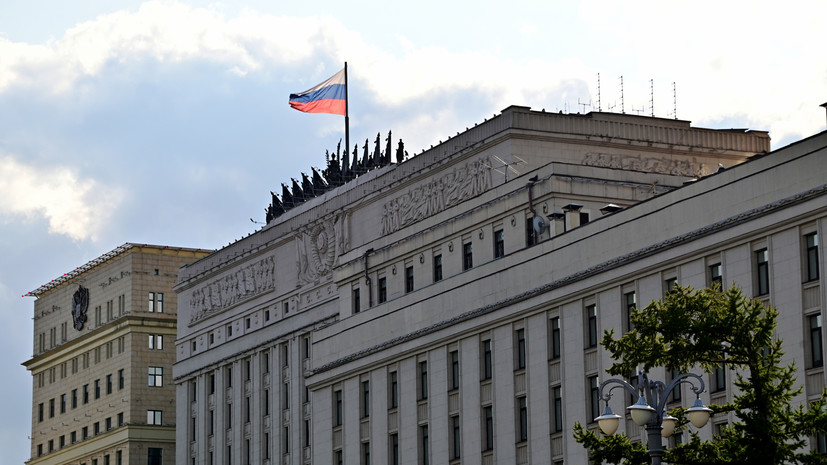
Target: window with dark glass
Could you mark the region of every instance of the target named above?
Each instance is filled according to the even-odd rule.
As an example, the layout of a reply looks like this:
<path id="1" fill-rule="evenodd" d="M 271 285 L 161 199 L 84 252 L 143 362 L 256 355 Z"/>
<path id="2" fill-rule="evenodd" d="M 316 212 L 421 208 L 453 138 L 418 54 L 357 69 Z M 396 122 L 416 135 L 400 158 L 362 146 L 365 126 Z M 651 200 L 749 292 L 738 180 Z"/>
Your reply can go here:
<path id="1" fill-rule="evenodd" d="M 470 270 L 473 266 L 472 243 L 468 242 L 463 244 L 463 271 Z"/>
<path id="2" fill-rule="evenodd" d="M 449 390 L 454 390 L 459 388 L 459 355 L 458 351 L 450 351 L 450 367 Z"/>
<path id="3" fill-rule="evenodd" d="M 353 313 L 359 313 L 361 308 L 360 295 L 360 290 L 359 288 L 355 288 L 353 289 L 352 290 L 352 309 Z"/>
<path id="4" fill-rule="evenodd" d="M 482 341 L 482 379 L 485 380 L 491 379 L 492 375 L 492 359 L 491 340 L 487 339 Z"/>
<path id="5" fill-rule="evenodd" d="M 428 372 L 427 361 L 423 361 L 418 364 L 419 374 L 419 400 L 423 400 L 428 398 Z"/>
<path id="6" fill-rule="evenodd" d="M 819 367 L 823 366 L 822 332 L 822 320 L 820 314 L 808 316 L 810 336 L 810 344 L 811 366 L 814 367 Z"/>
<path id="7" fill-rule="evenodd" d="M 813 281 L 819 278 L 818 242 L 818 237 L 817 233 L 812 233 L 804 236 L 805 238 L 806 252 L 806 271 L 805 275 L 806 281 Z"/>
<path id="8" fill-rule="evenodd" d="M 669 293 L 673 292 L 674 289 L 677 284 L 677 278 L 673 277 L 665 280 L 664 283 L 665 293 Z"/>
<path id="9" fill-rule="evenodd" d="M 405 293 L 412 292 L 414 289 L 414 270 L 412 266 L 405 267 Z"/>
<path id="10" fill-rule="evenodd" d="M 334 421 L 333 426 L 336 427 L 341 426 L 343 421 L 343 399 L 341 390 L 335 390 L 334 393 Z"/>
<path id="11" fill-rule="evenodd" d="M 494 231 L 494 259 L 500 258 L 504 256 L 504 231 L 502 229 Z"/>
<path id="12" fill-rule="evenodd" d="M 534 231 L 533 217 L 528 217 L 530 218 L 526 218 L 525 224 L 526 236 L 526 247 L 531 247 L 537 243 L 537 235 L 535 229 Z"/>
<path id="13" fill-rule="evenodd" d="M 528 418 L 526 397 L 522 396 L 517 399 L 518 407 L 518 425 L 517 429 L 518 437 L 518 441 L 521 442 L 527 441 L 528 433 Z"/>
<path id="14" fill-rule="evenodd" d="M 671 395 L 671 402 L 677 402 L 681 401 L 682 397 L 681 388 L 679 384 L 672 390 Z M 680 375 L 680 371 L 676 368 L 672 368 L 670 371 L 670 381 L 675 379 L 676 377 Z"/>
<path id="15" fill-rule="evenodd" d="M 433 261 L 433 281 L 436 282 L 443 280 L 442 265 L 442 258 L 441 254 L 439 254 L 434 256 Z"/>
<path id="16" fill-rule="evenodd" d="M 767 249 L 762 249 L 755 252 L 756 270 L 756 284 L 757 296 L 765 295 L 769 293 L 769 274 L 768 251 Z"/>
<path id="17" fill-rule="evenodd" d="M 516 331 L 515 358 L 515 369 L 524 369 L 526 365 L 526 358 L 525 335 L 525 329 L 517 329 Z"/>
<path id="18" fill-rule="evenodd" d="M 550 340 L 550 351 L 551 359 L 556 359 L 560 357 L 561 353 L 561 343 L 560 324 L 559 317 L 551 318 L 550 323 L 551 328 L 550 331 L 551 335 Z"/>
<path id="19" fill-rule="evenodd" d="M 589 392 L 589 415 L 588 422 L 594 422 L 594 419 L 601 415 L 599 407 L 599 393 L 598 376 L 593 376 L 588 378 Z"/>
<path id="20" fill-rule="evenodd" d="M 483 408 L 484 428 L 484 435 L 483 450 L 488 451 L 493 450 L 494 444 L 494 435 L 493 414 L 493 410 L 492 406 L 487 406 Z"/>
<path id="21" fill-rule="evenodd" d="M 451 419 L 451 442 L 450 446 L 451 450 L 451 459 L 459 459 L 461 455 L 461 441 L 460 420 L 459 416 L 452 416 Z"/>
<path id="22" fill-rule="evenodd" d="M 385 277 L 379 278 L 377 283 L 378 287 L 378 303 L 383 303 L 387 301 L 387 281 Z"/>
<path id="23" fill-rule="evenodd" d="M 561 432 L 563 429 L 562 402 L 562 391 L 560 386 L 552 388 L 552 398 L 553 418 L 553 422 L 552 426 L 553 428 L 552 432 Z"/>
<path id="24" fill-rule="evenodd" d="M 587 327 L 587 348 L 596 347 L 598 343 L 597 326 L 597 320 L 596 305 L 593 304 L 586 307 Z"/>
<path id="25" fill-rule="evenodd" d="M 717 263 L 709 266 L 709 278 L 710 286 L 717 284 L 721 288 L 723 287 L 722 276 L 722 267 L 720 263 Z"/>
<path id="26" fill-rule="evenodd" d="M 400 461 L 399 460 L 399 447 L 398 434 L 395 433 L 390 435 L 389 461 L 391 465 L 399 465 Z"/>
<path id="27" fill-rule="evenodd" d="M 362 417 L 365 418 L 370 416 L 370 381 L 366 380 L 362 382 Z"/>
<path id="28" fill-rule="evenodd" d="M 389 373 L 389 408 L 394 409 L 398 407 L 398 385 L 397 372 L 393 371 Z"/>
<path id="29" fill-rule="evenodd" d="M 428 425 L 421 425 L 420 428 L 420 439 L 421 443 L 420 448 L 421 455 L 420 462 L 421 465 L 429 465 L 429 430 Z"/>
<path id="30" fill-rule="evenodd" d="M 721 364 L 720 366 L 715 369 L 713 375 L 712 392 L 716 392 L 721 391 L 726 389 L 726 372 L 725 365 Z"/>

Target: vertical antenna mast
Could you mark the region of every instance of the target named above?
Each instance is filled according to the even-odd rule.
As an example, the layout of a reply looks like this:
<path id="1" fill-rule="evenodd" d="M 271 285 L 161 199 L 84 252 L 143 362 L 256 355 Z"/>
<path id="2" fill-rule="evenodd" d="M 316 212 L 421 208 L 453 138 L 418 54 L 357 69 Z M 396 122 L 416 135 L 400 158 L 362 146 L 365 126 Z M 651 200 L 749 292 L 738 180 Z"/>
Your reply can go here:
<path id="1" fill-rule="evenodd" d="M 678 119 L 676 111 L 676 85 L 674 81 L 673 82 L 673 114 L 675 119 Z"/>
<path id="2" fill-rule="evenodd" d="M 601 101 L 601 96 L 600 77 L 600 73 L 597 73 L 597 91 L 598 97 L 597 101 L 598 105 L 598 112 L 602 112 Z"/>
<path id="3" fill-rule="evenodd" d="M 653 79 L 650 79 L 650 108 L 651 116 L 654 117 L 654 107 L 653 100 L 654 102 L 653 93 Z"/>
<path id="4" fill-rule="evenodd" d="M 621 100 L 621 113 L 625 115 L 625 105 L 624 96 L 623 81 L 623 77 L 621 74 L 620 79 Z"/>

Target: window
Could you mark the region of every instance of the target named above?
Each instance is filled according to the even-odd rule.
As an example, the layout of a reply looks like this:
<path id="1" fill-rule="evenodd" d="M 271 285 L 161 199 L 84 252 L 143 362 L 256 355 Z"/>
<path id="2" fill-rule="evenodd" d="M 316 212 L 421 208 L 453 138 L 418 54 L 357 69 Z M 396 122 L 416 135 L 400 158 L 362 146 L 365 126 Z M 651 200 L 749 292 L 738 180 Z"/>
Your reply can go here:
<path id="1" fill-rule="evenodd" d="M 552 388 L 552 432 L 559 432 L 563 431 L 562 397 L 562 391 L 560 386 Z"/>
<path id="2" fill-rule="evenodd" d="M 162 411 L 158 410 L 147 410 L 147 425 L 162 425 Z"/>
<path id="3" fill-rule="evenodd" d="M 66 399 L 66 394 L 62 394 L 60 397 L 60 412 L 61 414 L 66 412 L 66 404 L 67 406 Z"/>
<path id="4" fill-rule="evenodd" d="M 442 263 L 442 258 L 441 254 L 436 254 L 433 259 L 433 281 L 436 282 L 443 280 Z"/>
<path id="5" fill-rule="evenodd" d="M 124 388 L 125 384 L 125 373 L 124 369 L 120 369 L 118 372 L 119 379 L 118 382 L 118 389 L 121 390 Z"/>
<path id="6" fill-rule="evenodd" d="M 586 306 L 587 329 L 586 340 L 587 344 L 587 348 L 596 347 L 598 343 L 597 330 L 597 321 L 596 306 L 594 304 Z"/>
<path id="7" fill-rule="evenodd" d="M 119 412 L 117 416 L 117 424 L 118 426 L 122 426 L 124 423 L 124 414 L 123 412 Z"/>
<path id="8" fill-rule="evenodd" d="M 421 456 L 420 463 L 423 465 L 429 465 L 429 432 L 428 425 L 421 425 L 420 428 L 420 439 L 421 443 L 420 448 Z"/>
<path id="9" fill-rule="evenodd" d="M 484 428 L 484 433 L 483 450 L 488 451 L 493 450 L 494 444 L 494 435 L 493 414 L 493 410 L 492 406 L 487 406 L 483 408 Z"/>
<path id="10" fill-rule="evenodd" d="M 390 465 L 399 465 L 399 447 L 398 434 L 395 433 L 390 435 L 389 459 Z"/>
<path id="11" fill-rule="evenodd" d="M 367 380 L 362 382 L 362 417 L 366 418 L 370 416 L 370 382 Z"/>
<path id="12" fill-rule="evenodd" d="M 282 385 L 282 410 L 288 410 L 289 408 L 289 402 L 290 398 L 289 393 L 290 392 L 289 387 L 289 383 L 285 383 L 283 384 Z"/>
<path id="13" fill-rule="evenodd" d="M 459 416 L 454 416 L 450 418 L 451 431 L 450 442 L 449 446 L 451 451 L 451 459 L 459 459 L 461 454 L 461 443 L 460 420 Z"/>
<path id="14" fill-rule="evenodd" d="M 71 393 L 71 407 L 72 409 L 77 408 L 78 402 L 78 393 L 77 389 L 73 389 Z"/>
<path id="15" fill-rule="evenodd" d="M 818 237 L 817 233 L 811 233 L 806 235 L 805 234 L 806 258 L 806 266 L 805 279 L 807 282 L 817 280 L 819 276 L 818 247 Z"/>
<path id="16" fill-rule="evenodd" d="M 667 294 L 671 293 L 674 289 L 677 284 L 677 279 L 676 277 L 672 277 L 667 279 L 664 281 L 664 293 Z"/>
<path id="17" fill-rule="evenodd" d="M 281 345 L 281 347 L 282 367 L 285 368 L 289 366 L 289 350 L 288 343 L 285 343 Z"/>
<path id="18" fill-rule="evenodd" d="M 631 319 L 631 315 L 636 308 L 636 296 L 634 291 L 624 294 L 624 310 L 626 326 L 626 331 L 630 331 L 634 329 L 634 326 Z"/>
<path id="19" fill-rule="evenodd" d="M 209 388 L 209 394 L 213 394 L 215 393 L 216 383 L 216 378 L 215 373 L 211 373 L 209 376 L 209 385 L 208 390 Z"/>
<path id="20" fill-rule="evenodd" d="M 412 266 L 408 266 L 405 270 L 405 292 L 408 293 L 414 291 L 414 270 Z"/>
<path id="21" fill-rule="evenodd" d="M 820 314 L 808 316 L 810 334 L 810 345 L 811 367 L 819 367 L 823 366 L 822 332 L 822 320 Z"/>
<path id="22" fill-rule="evenodd" d="M 148 367 L 148 386 L 160 387 L 163 386 L 163 367 Z"/>
<path id="23" fill-rule="evenodd" d="M 311 337 L 307 336 L 302 338 L 303 346 L 303 351 L 302 355 L 304 359 L 309 359 L 310 357 L 310 351 L 311 347 L 310 342 L 310 338 Z"/>
<path id="24" fill-rule="evenodd" d="M 70 434 L 70 444 L 73 444 L 77 442 L 77 433 L 76 431 L 72 431 Z"/>
<path id="25" fill-rule="evenodd" d="M 44 420 L 44 405 L 43 403 L 39 403 L 38 406 L 38 421 L 41 422 Z"/>
<path id="26" fill-rule="evenodd" d="M 482 341 L 482 365 L 481 369 L 482 375 L 482 379 L 485 380 L 491 379 L 492 375 L 492 357 L 491 340 L 487 339 Z"/>
<path id="27" fill-rule="evenodd" d="M 463 271 L 470 270 L 473 266 L 472 243 L 468 242 L 463 244 Z"/>
<path id="28" fill-rule="evenodd" d="M 148 295 L 148 311 L 150 312 L 154 312 L 155 310 L 155 293 L 153 292 L 149 292 Z"/>
<path id="29" fill-rule="evenodd" d="M 113 389 L 113 383 L 112 374 L 108 374 L 106 377 L 106 393 L 107 395 L 112 393 Z"/>
<path id="30" fill-rule="evenodd" d="M 418 386 L 419 390 L 419 400 L 424 400 L 428 398 L 428 384 L 427 361 L 423 361 L 418 364 L 419 374 L 419 382 Z"/>
<path id="31" fill-rule="evenodd" d="M 228 388 L 232 387 L 232 366 L 228 365 L 225 370 L 225 378 L 224 376 L 226 387 L 229 387 Z"/>
<path id="32" fill-rule="evenodd" d="M 761 296 L 765 295 L 769 293 L 769 275 L 768 252 L 766 248 L 755 252 L 756 270 L 756 295 Z"/>
<path id="33" fill-rule="evenodd" d="M 341 426 L 343 421 L 343 398 L 341 389 L 334 391 L 334 419 L 333 426 L 336 427 Z"/>
<path id="34" fill-rule="evenodd" d="M 95 422 L 93 425 L 93 427 L 94 435 L 98 435 L 100 432 L 100 424 L 99 422 Z"/>
<path id="35" fill-rule="evenodd" d="M 107 431 L 111 429 L 112 429 L 112 421 L 111 417 L 107 417 L 105 421 L 105 428 Z"/>
<path id="36" fill-rule="evenodd" d="M 526 247 L 531 247 L 537 243 L 537 235 L 535 229 L 534 231 L 533 217 L 528 217 L 525 222 L 526 238 Z"/>
<path id="37" fill-rule="evenodd" d="M 550 321 L 551 330 L 550 331 L 551 335 L 550 342 L 550 351 L 551 359 L 556 359 L 560 358 L 561 353 L 560 326 L 560 322 L 559 317 L 553 317 Z"/>
<path id="38" fill-rule="evenodd" d="M 670 402 L 680 402 L 682 398 L 681 388 L 681 384 L 678 384 L 671 392 L 671 397 Z M 669 369 L 669 380 L 670 382 L 680 375 L 680 371 L 675 368 Z"/>
<path id="39" fill-rule="evenodd" d="M 153 350 L 163 350 L 163 335 L 148 335 L 148 349 Z"/>
<path id="40" fill-rule="evenodd" d="M 719 288 L 723 288 L 722 273 L 722 267 L 720 263 L 716 263 L 708 267 L 709 271 L 709 283 L 711 287 L 717 284 Z"/>
<path id="41" fill-rule="evenodd" d="M 89 400 L 89 394 L 90 392 L 88 383 L 83 386 L 83 404 L 87 404 Z"/>
<path id="42" fill-rule="evenodd" d="M 398 386 L 397 371 L 389 372 L 389 403 L 390 409 L 394 409 L 398 407 Z"/>
<path id="43" fill-rule="evenodd" d="M 95 399 L 99 399 L 101 394 L 101 384 L 100 379 L 96 379 L 94 383 L 94 397 Z"/>
<path id="44" fill-rule="evenodd" d="M 343 454 L 342 450 L 336 450 L 338 451 L 334 451 L 334 465 L 343 465 Z"/>
<path id="45" fill-rule="evenodd" d="M 356 288 L 352 289 L 352 309 L 353 313 L 359 313 L 360 311 L 361 306 L 360 299 L 360 290 L 359 288 Z"/>
<path id="46" fill-rule="evenodd" d="M 370 442 L 366 442 L 361 444 L 362 456 L 361 465 L 370 465 Z"/>
<path id="47" fill-rule="evenodd" d="M 712 383 L 711 392 L 717 392 L 722 391 L 726 389 L 726 372 L 725 365 L 722 364 L 718 367 L 717 367 L 712 375 Z"/>
<path id="48" fill-rule="evenodd" d="M 504 256 L 504 231 L 502 229 L 494 231 L 494 258 L 496 259 L 500 258 Z"/>
<path id="49" fill-rule="evenodd" d="M 515 357 L 515 369 L 517 370 L 525 368 L 526 364 L 525 330 L 523 329 L 516 330 Z"/>
<path id="50" fill-rule="evenodd" d="M 527 441 L 528 433 L 528 420 L 526 396 L 522 396 L 517 399 L 518 411 L 518 423 L 517 428 L 518 438 L 518 442 L 522 442 Z"/>
<path id="51" fill-rule="evenodd" d="M 455 390 L 459 388 L 459 378 L 460 374 L 459 365 L 459 355 L 458 351 L 451 351 L 449 355 L 450 355 L 449 387 L 449 390 Z"/>
<path id="52" fill-rule="evenodd" d="M 226 404 L 226 420 L 225 418 L 226 428 L 228 429 L 232 427 L 233 419 L 232 410 L 232 404 Z"/>
<path id="53" fill-rule="evenodd" d="M 156 296 L 156 312 L 161 313 L 163 312 L 163 300 L 164 294 L 162 293 L 157 293 Z"/>
<path id="54" fill-rule="evenodd" d="M 283 429 L 283 442 L 282 440 L 283 448 L 283 453 L 288 455 L 289 451 L 289 445 L 290 441 L 289 428 L 288 426 L 284 426 Z"/>
<path id="55" fill-rule="evenodd" d="M 228 339 L 232 337 L 233 333 L 233 328 L 232 324 L 230 324 L 226 326 L 226 334 Z"/>
<path id="56" fill-rule="evenodd" d="M 378 278 L 378 302 L 379 304 L 383 303 L 387 301 L 387 282 L 385 277 Z"/>
<path id="57" fill-rule="evenodd" d="M 147 448 L 148 459 L 147 464 L 150 465 L 162 465 L 162 448 Z"/>
<path id="58" fill-rule="evenodd" d="M 601 415 L 599 408 L 599 393 L 598 376 L 592 376 L 588 378 L 589 394 L 589 417 L 588 422 L 591 423 L 595 421 L 594 419 Z"/>
<path id="59" fill-rule="evenodd" d="M 82 440 L 83 440 L 87 439 L 89 436 L 88 431 L 88 427 L 84 426 L 82 429 L 82 434 L 81 432 Z"/>

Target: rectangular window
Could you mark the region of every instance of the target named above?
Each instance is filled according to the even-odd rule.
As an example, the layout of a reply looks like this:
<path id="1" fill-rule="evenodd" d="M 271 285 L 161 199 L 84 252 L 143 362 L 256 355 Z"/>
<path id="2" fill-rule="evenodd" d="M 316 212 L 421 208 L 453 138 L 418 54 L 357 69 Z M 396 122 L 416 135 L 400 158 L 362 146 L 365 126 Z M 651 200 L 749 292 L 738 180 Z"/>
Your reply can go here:
<path id="1" fill-rule="evenodd" d="M 385 277 L 378 278 L 378 302 L 379 304 L 383 303 L 387 301 L 387 282 Z"/>
<path id="2" fill-rule="evenodd" d="M 817 280 L 819 277 L 818 243 L 818 237 L 817 233 L 812 233 L 804 236 L 805 238 L 806 252 L 806 267 L 805 278 L 807 282 Z"/>
<path id="3" fill-rule="evenodd" d="M 62 394 L 60 397 L 60 413 L 62 414 L 66 412 L 66 408 L 67 404 L 66 399 L 66 394 Z"/>
<path id="4" fill-rule="evenodd" d="M 352 290 L 352 310 L 354 314 L 359 313 L 361 308 L 360 295 L 360 290 L 359 288 L 355 288 L 353 289 Z"/>
<path id="5" fill-rule="evenodd" d="M 105 428 L 107 431 L 111 429 L 112 427 L 112 421 L 111 417 L 107 417 L 105 421 Z"/>
<path id="6" fill-rule="evenodd" d="M 77 433 L 76 431 L 72 431 L 70 434 L 70 444 L 73 444 L 77 442 Z"/>
<path id="7" fill-rule="evenodd" d="M 597 326 L 597 320 L 596 305 L 593 304 L 586 307 L 587 329 L 586 340 L 587 344 L 587 348 L 596 347 L 598 343 Z"/>
<path id="8" fill-rule="evenodd" d="M 125 384 L 125 373 L 124 369 L 120 369 L 118 372 L 118 378 L 119 376 L 118 383 L 118 389 L 121 390 L 124 388 Z"/>
<path id="9" fill-rule="evenodd" d="M 634 291 L 624 294 L 624 312 L 626 327 L 626 331 L 630 331 L 634 329 L 634 326 L 631 319 L 632 314 L 636 308 L 636 295 Z"/>
<path id="10" fill-rule="evenodd" d="M 232 337 L 233 333 L 233 328 L 232 324 L 230 324 L 226 326 L 226 334 L 228 339 Z"/>
<path id="11" fill-rule="evenodd" d="M 159 387 L 163 386 L 163 367 L 148 367 L 148 386 Z"/>
<path id="12" fill-rule="evenodd" d="M 682 397 L 681 388 L 680 384 L 674 388 L 671 392 L 671 397 L 670 402 L 680 402 Z M 680 375 L 680 371 L 676 368 L 672 368 L 669 372 L 669 381 L 673 380 Z"/>
<path id="13" fill-rule="evenodd" d="M 559 432 L 563 431 L 563 423 L 562 400 L 562 391 L 560 386 L 552 388 L 552 407 L 553 411 L 552 432 Z"/>
<path id="14" fill-rule="evenodd" d="M 454 416 L 450 418 L 451 431 L 450 442 L 449 446 L 451 451 L 451 459 L 459 459 L 461 455 L 461 441 L 460 420 L 459 416 Z"/>
<path id="15" fill-rule="evenodd" d="M 528 217 L 525 222 L 526 238 L 526 247 L 531 247 L 537 243 L 537 235 L 534 229 L 533 217 Z"/>
<path id="16" fill-rule="evenodd" d="M 594 419 L 601 415 L 599 407 L 599 393 L 598 376 L 592 376 L 588 378 L 589 394 L 589 413 L 588 422 L 590 423 L 594 422 Z"/>
<path id="17" fill-rule="evenodd" d="M 399 447 L 398 434 L 390 434 L 389 461 L 391 465 L 399 465 L 400 461 L 399 458 Z"/>
<path id="18" fill-rule="evenodd" d="M 289 431 L 289 427 L 284 425 L 283 430 L 283 436 L 282 440 L 283 446 L 283 453 L 288 455 L 289 451 L 290 437 Z"/>
<path id="19" fill-rule="evenodd" d="M 44 420 L 44 405 L 43 403 L 39 403 L 38 406 L 38 421 L 41 422 Z"/>
<path id="20" fill-rule="evenodd" d="M 419 391 L 419 400 L 423 400 L 428 398 L 428 374 L 427 361 L 423 361 L 418 364 L 419 370 L 419 381 L 418 385 Z"/>
<path id="21" fill-rule="evenodd" d="M 470 270 L 473 266 L 472 242 L 468 242 L 463 244 L 463 271 Z"/>
<path id="22" fill-rule="evenodd" d="M 86 384 L 83 387 L 83 404 L 87 404 L 89 401 L 89 397 L 90 391 L 89 386 L 90 385 Z"/>
<path id="23" fill-rule="evenodd" d="M 442 263 L 442 258 L 441 254 L 438 254 L 433 257 L 433 281 L 436 282 L 443 280 Z"/>
<path id="24" fill-rule="evenodd" d="M 147 465 L 162 465 L 162 448 L 153 448 L 149 447 L 151 448 L 147 448 L 147 456 L 148 458 Z"/>
<path id="25" fill-rule="evenodd" d="M 225 383 L 228 388 L 232 387 L 232 376 L 233 372 L 232 367 L 233 366 L 229 365 L 225 368 L 225 378 L 224 376 Z"/>
<path id="26" fill-rule="evenodd" d="M 755 252 L 756 270 L 756 285 L 757 295 L 761 296 L 769 294 L 769 274 L 768 251 L 767 249 L 762 249 Z"/>
<path id="27" fill-rule="evenodd" d="M 117 425 L 119 426 L 123 426 L 124 422 L 124 414 L 123 412 L 119 412 L 117 415 Z"/>
<path id="28" fill-rule="evenodd" d="M 101 397 L 101 380 L 97 379 L 95 381 L 95 399 L 100 399 Z"/>
<path id="29" fill-rule="evenodd" d="M 148 295 L 148 311 L 150 312 L 154 312 L 155 310 L 155 293 L 153 292 L 149 292 Z"/>
<path id="30" fill-rule="evenodd" d="M 282 410 L 286 410 L 289 409 L 289 402 L 290 398 L 289 393 L 290 392 L 289 387 L 289 383 L 285 383 L 283 384 L 282 385 Z"/>
<path id="31" fill-rule="evenodd" d="M 559 317 L 554 317 L 550 319 L 550 324 L 551 328 L 550 331 L 551 335 L 550 342 L 550 351 L 551 359 L 556 359 L 560 358 L 561 354 L 561 345 L 560 322 Z"/>
<path id="32" fill-rule="evenodd" d="M 366 380 L 362 382 L 362 417 L 366 418 L 370 416 L 370 381 Z"/>
<path id="33" fill-rule="evenodd" d="M 71 392 L 71 408 L 73 409 L 77 408 L 78 402 L 78 393 L 77 389 L 73 389 Z"/>
<path id="34" fill-rule="evenodd" d="M 341 390 L 335 390 L 334 393 L 334 419 L 333 426 L 336 427 L 341 426 L 343 422 L 343 396 Z"/>
<path id="35" fill-rule="evenodd" d="M 405 270 L 405 292 L 408 293 L 414 291 L 414 270 L 412 266 L 408 266 Z"/>
<path id="36" fill-rule="evenodd" d="M 148 335 L 148 349 L 153 350 L 163 350 L 163 335 Z"/>
<path id="37" fill-rule="evenodd" d="M 516 330 L 515 347 L 515 369 L 517 370 L 525 368 L 526 364 L 526 355 L 525 334 L 525 330 L 523 329 Z"/>
<path id="38" fill-rule="evenodd" d="M 672 292 L 677 284 L 677 278 L 675 277 L 671 277 L 673 278 L 669 278 L 664 281 L 664 294 L 668 294 Z"/>
<path id="39" fill-rule="evenodd" d="M 726 370 L 723 364 L 716 368 L 713 374 L 712 387 L 712 392 L 717 392 L 722 391 L 726 389 Z"/>
<path id="40" fill-rule="evenodd" d="M 492 375 L 492 357 L 491 340 L 487 339 L 482 341 L 482 358 L 481 356 L 482 365 L 481 369 L 482 375 L 482 379 L 485 380 L 491 379 Z"/>
<path id="41" fill-rule="evenodd" d="M 366 442 L 361 444 L 361 452 L 362 450 L 361 459 L 361 465 L 370 465 L 370 442 Z"/>
<path id="42" fill-rule="evenodd" d="M 421 425 L 420 428 L 420 448 L 421 456 L 420 461 L 421 465 L 429 465 L 429 432 L 428 425 Z"/>
<path id="43" fill-rule="evenodd" d="M 100 424 L 99 422 L 95 422 L 93 425 L 93 427 L 94 435 L 98 435 L 100 432 Z"/>
<path id="44" fill-rule="evenodd" d="M 394 409 L 398 407 L 398 386 L 397 371 L 389 372 L 389 408 Z"/>
<path id="45" fill-rule="evenodd" d="M 504 256 L 504 231 L 502 229 L 494 231 L 494 258 L 496 259 L 500 258 Z"/>
<path id="46" fill-rule="evenodd" d="M 517 399 L 518 413 L 518 423 L 517 428 L 518 438 L 518 442 L 522 442 L 527 441 L 528 433 L 528 418 L 526 397 L 522 396 Z"/>
<path id="47" fill-rule="evenodd" d="M 163 304 L 164 294 L 162 293 L 157 293 L 156 296 L 156 312 L 161 313 L 163 312 Z"/>
<path id="48" fill-rule="evenodd" d="M 147 425 L 162 425 L 162 411 L 158 410 L 147 410 Z"/>
<path id="49" fill-rule="evenodd" d="M 493 410 L 492 406 L 487 406 L 483 408 L 484 429 L 484 433 L 483 450 L 488 451 L 493 450 L 494 446 L 494 435 L 493 414 Z"/>
<path id="50" fill-rule="evenodd" d="M 458 351 L 451 351 L 449 355 L 450 355 L 449 387 L 449 390 L 455 390 L 459 388 L 459 379 L 460 375 L 459 362 L 459 355 Z"/>
<path id="51" fill-rule="evenodd" d="M 723 288 L 722 273 L 722 265 L 719 263 L 710 265 L 708 268 L 709 272 L 709 282 L 710 288 L 717 284 L 717 286 L 721 289 Z"/>
<path id="52" fill-rule="evenodd" d="M 822 332 L 822 321 L 820 313 L 815 315 L 808 316 L 810 333 L 810 343 L 811 365 L 813 367 L 819 367 L 823 366 Z"/>
<path id="53" fill-rule="evenodd" d="M 113 379 L 112 374 L 108 374 L 106 377 L 106 393 L 107 395 L 112 393 L 113 389 Z"/>

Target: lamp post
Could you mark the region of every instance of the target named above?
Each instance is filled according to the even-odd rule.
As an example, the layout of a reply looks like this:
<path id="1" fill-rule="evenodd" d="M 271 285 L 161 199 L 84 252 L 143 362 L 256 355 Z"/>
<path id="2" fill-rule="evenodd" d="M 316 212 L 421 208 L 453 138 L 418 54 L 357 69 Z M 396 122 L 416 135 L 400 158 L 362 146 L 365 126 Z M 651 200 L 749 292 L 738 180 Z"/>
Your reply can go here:
<path id="1" fill-rule="evenodd" d="M 603 432 L 608 435 L 612 435 L 617 430 L 621 416 L 613 413 L 609 405 L 613 389 L 621 387 L 639 398 L 635 404 L 627 408 L 630 412 L 632 419 L 637 425 L 646 427 L 648 442 L 648 448 L 652 461 L 652 465 L 660 465 L 663 453 L 662 438 L 670 437 L 676 427 L 677 419 L 669 415 L 665 409 L 668 396 L 672 391 L 683 383 L 689 384 L 692 390 L 696 395 L 696 401 L 692 407 L 686 410 L 686 414 L 691 423 L 698 428 L 703 427 L 709 419 L 712 410 L 704 406 L 698 395 L 706 389 L 703 380 L 700 376 L 690 373 L 682 374 L 676 377 L 667 385 L 660 381 L 649 380 L 647 374 L 642 371 L 638 374 L 638 382 L 636 387 L 621 379 L 609 379 L 600 384 L 598 396 L 606 402 L 606 408 L 603 414 L 595 419 Z M 605 393 L 603 389 L 612 384 Z M 698 387 L 693 381 L 697 381 Z"/>

